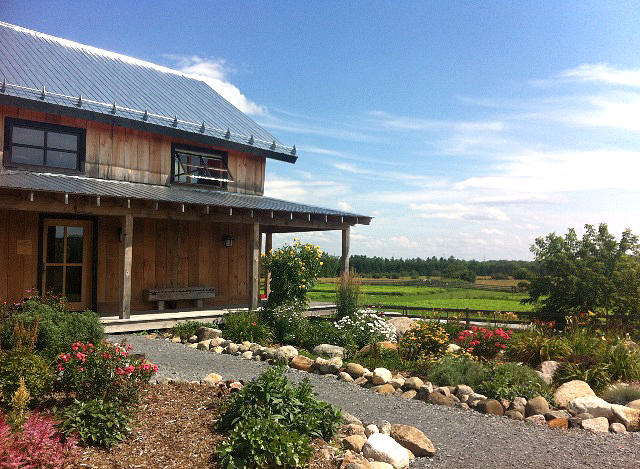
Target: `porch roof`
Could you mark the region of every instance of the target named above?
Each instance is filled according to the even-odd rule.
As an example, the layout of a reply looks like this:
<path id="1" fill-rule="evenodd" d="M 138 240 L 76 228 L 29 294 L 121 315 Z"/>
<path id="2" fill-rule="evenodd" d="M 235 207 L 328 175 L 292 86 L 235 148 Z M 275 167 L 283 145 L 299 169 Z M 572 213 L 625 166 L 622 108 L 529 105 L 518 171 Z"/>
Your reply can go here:
<path id="1" fill-rule="evenodd" d="M 59 193 L 141 200 L 196 205 L 303 214 L 334 216 L 352 219 L 355 224 L 370 224 L 371 217 L 357 214 L 256 195 L 233 193 L 210 189 L 201 189 L 188 187 L 155 185 L 51 173 L 30 172 L 18 170 L 0 170 L 0 188 Z"/>

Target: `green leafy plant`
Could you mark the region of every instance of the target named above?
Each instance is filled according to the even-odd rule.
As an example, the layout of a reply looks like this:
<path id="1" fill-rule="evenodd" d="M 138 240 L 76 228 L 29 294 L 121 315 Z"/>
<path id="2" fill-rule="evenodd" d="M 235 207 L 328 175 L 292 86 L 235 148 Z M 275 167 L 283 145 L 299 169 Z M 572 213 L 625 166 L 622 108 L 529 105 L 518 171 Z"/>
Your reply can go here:
<path id="1" fill-rule="evenodd" d="M 405 359 L 413 361 L 422 360 L 432 360 L 440 358 L 445 354 L 449 341 L 449 337 L 442 325 L 438 322 L 420 320 L 413 323 L 408 331 L 403 334 L 398 343 L 399 349 L 401 354 Z"/>
<path id="2" fill-rule="evenodd" d="M 455 343 L 465 349 L 474 356 L 490 359 L 494 358 L 501 351 L 506 348 L 506 345 L 511 337 L 511 331 L 500 328 L 491 328 L 479 327 L 474 325 L 470 328 L 460 332 Z"/>
<path id="3" fill-rule="evenodd" d="M 516 397 L 525 397 L 527 400 L 537 396 L 542 396 L 548 399 L 551 397 L 550 388 L 538 374 L 533 369 L 528 366 L 514 363 L 507 363 L 505 364 L 498 364 L 490 367 L 487 379 L 480 384 L 478 391 L 490 398 L 499 399 L 512 399 Z"/>
<path id="4" fill-rule="evenodd" d="M 311 350 L 316 346 L 323 343 L 341 346 L 347 349 L 355 348 L 355 341 L 352 335 L 341 330 L 336 327 L 334 322 L 325 320 L 309 320 L 307 319 L 303 328 L 299 328 L 298 339 L 298 344 L 306 349 Z"/>
<path id="5" fill-rule="evenodd" d="M 609 343 L 608 351 L 603 358 L 609 365 L 609 372 L 613 381 L 640 381 L 640 350 L 632 346 L 627 340 L 614 338 Z"/>
<path id="6" fill-rule="evenodd" d="M 477 360 L 466 356 L 454 356 L 446 355 L 428 368 L 427 375 L 432 382 L 442 386 L 455 386 L 461 384 L 465 384 L 475 389 L 481 385 L 487 378 L 489 374 L 489 368 L 485 365 Z"/>
<path id="7" fill-rule="evenodd" d="M 354 314 L 344 317 L 336 322 L 336 328 L 342 333 L 351 335 L 357 347 L 361 348 L 369 344 L 384 341 L 395 341 L 395 327 L 387 324 L 383 317 L 379 316 L 374 310 L 368 309 L 359 310 Z"/>
<path id="8" fill-rule="evenodd" d="M 31 297 L 16 305 L 8 319 L 0 323 L 0 338 L 3 348 L 14 348 L 18 343 L 19 338 L 13 334 L 17 324 L 22 324 L 26 328 L 33 327 L 34 324 L 38 323 L 38 333 L 34 348 L 43 356 L 52 359 L 67 348 L 68 344 L 78 341 L 95 342 L 101 340 L 104 336 L 104 330 L 97 315 L 92 311 L 78 312 L 71 312 L 66 310 L 66 301 L 62 298 L 51 295 L 40 296 L 34 292 Z"/>
<path id="9" fill-rule="evenodd" d="M 364 352 L 357 352 L 353 358 L 353 361 L 367 366 L 371 370 L 379 367 L 383 367 L 392 370 L 403 370 L 410 366 L 410 363 L 403 359 L 398 350 L 383 348 L 376 345 L 378 344 L 372 344 L 368 351 Z"/>
<path id="10" fill-rule="evenodd" d="M 353 272 L 350 273 L 344 272 L 340 276 L 336 291 L 336 318 L 338 319 L 355 314 L 358 310 L 360 306 L 360 292 L 361 278 Z"/>
<path id="11" fill-rule="evenodd" d="M 554 375 L 554 381 L 557 385 L 574 380 L 579 380 L 587 382 L 594 391 L 598 392 L 605 388 L 611 381 L 611 376 L 609 371 L 610 367 L 607 363 L 598 362 L 596 358 L 589 356 L 570 355 L 565 362 L 562 362 Z"/>
<path id="12" fill-rule="evenodd" d="M 91 399 L 83 401 L 75 401 L 60 412 L 61 423 L 60 427 L 65 434 L 76 437 L 83 445 L 97 446 L 108 448 L 124 440 L 130 432 L 130 415 L 124 411 L 119 403 L 100 399 Z"/>
<path id="13" fill-rule="evenodd" d="M 182 341 L 188 340 L 191 336 L 195 335 L 198 329 L 203 326 L 214 326 L 210 323 L 204 323 L 196 321 L 184 321 L 176 324 L 172 327 L 170 331 L 173 336 L 179 336 Z"/>
<path id="14" fill-rule="evenodd" d="M 552 328 L 549 323 L 534 323 L 529 329 L 515 332 L 507 343 L 505 351 L 505 357 L 510 360 L 527 364 L 533 367 L 537 367 L 541 362 L 549 360 L 560 360 L 570 354 L 571 350 L 566 338 L 562 336 L 554 335 Z"/>
<path id="15" fill-rule="evenodd" d="M 340 420 L 340 411 L 332 406 L 316 399 L 311 385 L 305 380 L 297 385 L 292 385 L 285 376 L 283 367 L 272 367 L 265 371 L 256 379 L 247 384 L 241 391 L 231 395 L 226 403 L 219 421 L 219 428 L 223 431 L 229 431 L 249 416 L 257 418 L 275 420 L 288 429 L 310 437 L 319 437 L 329 440 L 335 433 Z"/>
<path id="16" fill-rule="evenodd" d="M 130 353 L 132 346 L 122 346 L 105 341 L 101 341 L 96 344 L 77 342 L 70 346 L 70 351 L 57 357 L 54 364 L 60 388 L 68 393 L 73 393 L 77 399 L 82 400 L 98 399 L 117 402 L 124 406 L 137 403 L 144 387 L 149 381 L 153 373 L 157 371 L 157 366 L 145 362 L 144 358 Z"/>
<path id="17" fill-rule="evenodd" d="M 607 387 L 599 396 L 606 401 L 613 404 L 626 405 L 632 401 L 640 399 L 640 385 L 629 385 L 617 384 Z"/>
<path id="18" fill-rule="evenodd" d="M 19 389 L 22 378 L 29 395 L 29 403 L 38 402 L 51 391 L 54 379 L 54 375 L 47 361 L 39 355 L 32 351 L 26 348 L 17 348 L 0 353 L 0 404 L 6 407 L 10 406 L 15 392 Z"/>
<path id="19" fill-rule="evenodd" d="M 271 330 L 267 325 L 263 324 L 258 314 L 254 311 L 240 311 L 227 314 L 224 320 L 223 334 L 225 338 L 234 342 L 239 342 L 248 341 L 263 344 L 267 344 L 271 342 L 273 338 L 273 334 Z"/>
<path id="20" fill-rule="evenodd" d="M 273 419 L 257 418 L 250 417 L 238 423 L 230 432 L 228 438 L 218 445 L 215 452 L 218 464 L 223 469 L 247 469 L 296 468 L 306 466 L 312 456 L 312 450 L 309 437 L 288 428 L 278 421 Z"/>

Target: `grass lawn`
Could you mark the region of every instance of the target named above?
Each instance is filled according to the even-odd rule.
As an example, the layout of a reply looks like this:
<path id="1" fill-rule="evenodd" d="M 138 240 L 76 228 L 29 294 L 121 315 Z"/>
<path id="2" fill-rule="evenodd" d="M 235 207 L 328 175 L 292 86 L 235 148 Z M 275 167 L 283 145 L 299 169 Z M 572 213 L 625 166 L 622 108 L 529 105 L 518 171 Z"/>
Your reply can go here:
<path id="1" fill-rule="evenodd" d="M 491 310 L 504 312 L 509 311 L 529 311 L 533 310 L 532 304 L 520 304 L 520 299 L 527 295 L 501 292 L 434 287 L 379 285 L 361 285 L 362 303 L 370 304 L 425 307 L 430 308 L 449 308 Z M 323 301 L 334 302 L 336 284 L 319 284 L 311 291 L 309 296 L 312 301 Z"/>

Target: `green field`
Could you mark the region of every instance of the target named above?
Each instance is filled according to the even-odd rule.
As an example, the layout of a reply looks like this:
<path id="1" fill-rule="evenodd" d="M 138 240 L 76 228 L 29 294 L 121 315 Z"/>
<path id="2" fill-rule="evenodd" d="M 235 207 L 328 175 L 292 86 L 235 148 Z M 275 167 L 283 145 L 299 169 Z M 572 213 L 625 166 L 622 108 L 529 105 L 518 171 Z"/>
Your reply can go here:
<path id="1" fill-rule="evenodd" d="M 374 304 L 384 306 L 405 306 L 434 308 L 471 309 L 500 311 L 504 312 L 511 311 L 533 311 L 533 306 L 529 304 L 521 304 L 520 299 L 526 295 L 491 291 L 433 287 L 381 285 L 361 285 L 361 298 L 362 304 Z M 335 284 L 324 283 L 317 284 L 310 294 L 310 301 L 335 302 Z"/>

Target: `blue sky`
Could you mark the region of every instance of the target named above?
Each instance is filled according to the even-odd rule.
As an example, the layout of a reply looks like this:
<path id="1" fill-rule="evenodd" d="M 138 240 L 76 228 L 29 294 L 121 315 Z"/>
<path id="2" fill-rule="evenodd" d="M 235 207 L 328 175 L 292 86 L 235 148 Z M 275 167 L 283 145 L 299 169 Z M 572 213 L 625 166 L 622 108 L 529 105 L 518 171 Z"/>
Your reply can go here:
<path id="1" fill-rule="evenodd" d="M 0 3 L 0 20 L 198 75 L 288 145 L 296 144 L 300 155 L 297 165 L 268 161 L 266 195 L 375 216 L 371 225 L 352 229 L 352 253 L 401 257 L 453 256 L 466 259 L 531 259 L 529 247 L 536 236 L 605 221 L 618 236 L 627 226 L 640 235 L 640 5 L 632 1 L 347 2 L 241 1 L 197 2 L 157 0 L 153 2 L 78 2 L 7 0 Z M 340 249 L 340 233 L 318 232 L 301 236 L 336 255 Z"/>

